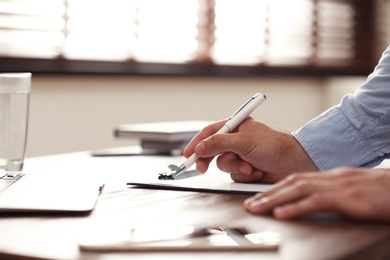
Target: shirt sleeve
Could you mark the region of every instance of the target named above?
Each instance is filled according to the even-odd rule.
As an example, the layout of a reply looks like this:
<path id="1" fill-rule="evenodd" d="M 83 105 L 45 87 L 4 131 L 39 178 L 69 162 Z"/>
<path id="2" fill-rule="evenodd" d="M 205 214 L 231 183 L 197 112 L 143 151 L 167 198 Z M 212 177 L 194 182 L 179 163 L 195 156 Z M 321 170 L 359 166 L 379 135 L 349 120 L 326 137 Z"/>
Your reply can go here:
<path id="1" fill-rule="evenodd" d="M 344 96 L 339 105 L 332 107 L 293 133 L 293 135 L 306 151 L 320 170 L 326 170 L 341 166 L 364 167 L 373 167 L 377 165 L 385 159 L 390 157 L 390 45 L 383 54 L 378 64 L 373 72 L 368 77 L 366 81 L 355 93 Z"/>

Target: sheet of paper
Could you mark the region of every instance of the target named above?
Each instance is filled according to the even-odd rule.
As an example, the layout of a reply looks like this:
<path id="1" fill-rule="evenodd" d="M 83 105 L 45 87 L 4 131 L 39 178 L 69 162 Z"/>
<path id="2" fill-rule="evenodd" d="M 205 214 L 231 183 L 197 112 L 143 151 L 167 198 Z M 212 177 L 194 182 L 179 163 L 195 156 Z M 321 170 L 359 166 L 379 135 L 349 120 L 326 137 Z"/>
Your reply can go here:
<path id="1" fill-rule="evenodd" d="M 209 170 L 204 174 L 193 177 L 176 180 L 158 180 L 158 172 L 154 175 L 144 175 L 133 177 L 126 184 L 140 187 L 176 190 L 183 190 L 203 192 L 231 193 L 248 194 L 254 194 L 259 192 L 263 192 L 269 189 L 272 185 L 268 184 L 254 183 L 239 183 L 232 181 L 229 174 L 220 171 L 215 165 L 211 165 Z"/>

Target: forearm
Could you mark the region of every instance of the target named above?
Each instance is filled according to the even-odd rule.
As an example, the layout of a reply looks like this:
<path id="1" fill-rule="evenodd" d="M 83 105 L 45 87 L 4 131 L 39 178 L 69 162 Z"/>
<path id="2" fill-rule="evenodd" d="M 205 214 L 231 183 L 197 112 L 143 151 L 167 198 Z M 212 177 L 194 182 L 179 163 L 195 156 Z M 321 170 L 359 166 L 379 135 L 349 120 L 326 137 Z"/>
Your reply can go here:
<path id="1" fill-rule="evenodd" d="M 368 78 L 368 79 L 353 95 L 349 94 L 344 97 L 339 105 L 330 109 L 314 119 L 293 134 L 321 171 L 343 166 L 364 167 L 373 167 L 377 165 L 384 159 L 389 157 L 390 153 L 390 55 L 390 49 L 387 49 L 375 70 Z"/>

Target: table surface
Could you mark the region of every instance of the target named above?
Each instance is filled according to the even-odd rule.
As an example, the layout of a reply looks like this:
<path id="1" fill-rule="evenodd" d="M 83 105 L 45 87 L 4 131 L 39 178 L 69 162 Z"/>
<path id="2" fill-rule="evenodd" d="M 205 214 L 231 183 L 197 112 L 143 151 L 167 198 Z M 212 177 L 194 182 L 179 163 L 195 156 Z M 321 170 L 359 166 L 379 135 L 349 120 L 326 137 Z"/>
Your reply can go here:
<path id="1" fill-rule="evenodd" d="M 328 259 L 384 259 L 390 256 L 390 227 L 387 223 L 361 222 L 343 219 L 333 215 L 319 215 L 296 220 L 284 221 L 275 220 L 270 216 L 256 216 L 245 211 L 241 203 L 250 195 L 207 193 L 146 189 L 142 189 L 126 186 L 129 176 L 145 169 L 154 170 L 175 161 L 181 160 L 181 157 L 149 156 L 92 157 L 87 152 L 81 152 L 33 158 L 28 158 L 25 163 L 25 172 L 42 171 L 52 171 L 55 175 L 55 169 L 69 170 L 70 176 L 77 176 L 77 172 L 88 170 L 95 172 L 97 178 L 104 178 L 106 185 L 93 211 L 84 215 L 66 214 L 4 214 L 0 216 L 0 258 L 27 259 L 128 259 L 129 257 L 139 259 L 199 259 L 211 256 L 213 260 L 224 259 L 233 259 L 239 256 L 240 259 Z M 80 251 L 77 242 L 81 231 L 88 227 L 108 227 L 118 225 L 134 226 L 141 224 L 183 224 L 213 226 L 243 226 L 253 230 L 272 230 L 281 234 L 282 242 L 278 250 L 247 252 L 224 251 L 220 252 L 111 252 L 101 253 Z"/>

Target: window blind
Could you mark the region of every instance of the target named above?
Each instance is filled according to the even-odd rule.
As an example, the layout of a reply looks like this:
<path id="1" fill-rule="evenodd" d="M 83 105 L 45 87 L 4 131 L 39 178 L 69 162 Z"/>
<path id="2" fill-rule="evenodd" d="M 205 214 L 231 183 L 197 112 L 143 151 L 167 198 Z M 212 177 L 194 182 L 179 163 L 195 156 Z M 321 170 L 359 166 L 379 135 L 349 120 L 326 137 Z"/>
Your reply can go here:
<path id="1" fill-rule="evenodd" d="M 65 37 L 64 30 L 66 21 L 64 18 L 66 10 L 63 1 L 55 0 L 24 0 L 8 1 L 2 0 L 0 3 L 0 56 L 30 57 L 37 57 L 50 58 L 58 56 L 61 52 L 62 47 L 65 42 Z"/>
<path id="2" fill-rule="evenodd" d="M 382 5 L 387 5 L 387 0 L 368 1 L 362 0 L 0 0 L 0 58 L 24 58 L 132 62 L 144 62 L 186 64 L 191 63 L 202 64 L 257 66 L 278 67 L 339 66 L 372 67 L 378 57 L 378 48 L 383 48 L 383 37 L 379 39 L 378 23 L 385 15 L 377 15 L 385 10 Z"/>

